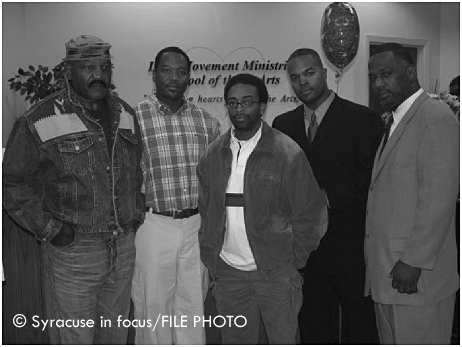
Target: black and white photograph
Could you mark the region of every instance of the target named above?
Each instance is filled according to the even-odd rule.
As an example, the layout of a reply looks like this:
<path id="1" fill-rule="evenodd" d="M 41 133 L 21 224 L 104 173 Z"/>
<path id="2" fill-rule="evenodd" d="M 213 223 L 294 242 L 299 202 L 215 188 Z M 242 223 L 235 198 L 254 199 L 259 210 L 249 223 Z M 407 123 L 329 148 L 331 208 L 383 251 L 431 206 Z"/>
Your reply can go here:
<path id="1" fill-rule="evenodd" d="M 460 345 L 460 2 L 17 2 L 3 1 L 2 14 L 2 345 L 257 345 Z"/>

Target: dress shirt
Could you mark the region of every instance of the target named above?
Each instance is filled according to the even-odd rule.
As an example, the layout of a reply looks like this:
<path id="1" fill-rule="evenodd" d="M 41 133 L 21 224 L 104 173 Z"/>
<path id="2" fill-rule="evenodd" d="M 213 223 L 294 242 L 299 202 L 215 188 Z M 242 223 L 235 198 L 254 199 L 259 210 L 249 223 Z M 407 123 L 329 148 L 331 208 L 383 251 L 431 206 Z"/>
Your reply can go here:
<path id="1" fill-rule="evenodd" d="M 421 87 L 420 89 L 400 104 L 394 112 L 392 112 L 393 122 L 390 129 L 389 137 L 390 137 L 404 116 L 415 101 L 424 91 Z"/>
<path id="2" fill-rule="evenodd" d="M 335 97 L 335 93 L 332 91 L 330 91 L 330 94 L 322 104 L 318 106 L 318 108 L 314 110 L 310 109 L 308 106 L 304 105 L 304 118 L 306 133 L 307 133 L 309 126 L 311 118 L 311 115 L 314 111 L 316 115 L 316 119 L 319 126 L 321 125 L 321 122 L 329 108 Z"/>
<path id="3" fill-rule="evenodd" d="M 240 270 L 247 271 L 255 270 L 257 267 L 248 241 L 244 218 L 244 211 L 243 207 L 227 206 L 226 209 L 227 216 L 226 229 L 223 246 L 220 255 L 223 260 L 229 265 Z M 238 140 L 235 136 L 235 129 L 233 128 L 231 132 L 230 147 L 233 154 L 232 166 L 227 188 L 226 193 L 234 193 L 243 194 L 244 176 L 247 161 L 251 153 L 252 153 L 261 137 L 262 128 L 261 127 L 251 139 L 244 141 Z"/>
<path id="4" fill-rule="evenodd" d="M 198 190 L 198 180 L 196 174 L 196 168 L 199 159 L 210 143 L 220 135 L 220 129 L 218 121 L 207 112 L 183 98 L 183 105 L 174 113 L 165 105 L 161 104 L 153 93 L 148 98 L 137 105 L 135 111 L 139 120 L 144 146 L 142 164 L 144 179 L 143 190 L 146 196 L 146 206 L 158 211 L 179 211 L 191 208 L 197 208 Z"/>

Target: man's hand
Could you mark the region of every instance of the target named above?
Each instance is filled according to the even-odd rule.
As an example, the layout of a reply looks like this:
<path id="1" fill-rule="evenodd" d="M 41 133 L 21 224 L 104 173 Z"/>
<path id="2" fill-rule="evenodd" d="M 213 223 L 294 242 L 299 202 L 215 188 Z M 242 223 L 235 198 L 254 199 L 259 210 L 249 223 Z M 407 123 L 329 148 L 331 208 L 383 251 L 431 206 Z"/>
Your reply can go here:
<path id="1" fill-rule="evenodd" d="M 75 231 L 72 227 L 67 224 L 63 223 L 61 228 L 59 232 L 50 240 L 50 242 L 53 246 L 60 247 L 64 247 L 70 245 L 75 239 Z"/>
<path id="2" fill-rule="evenodd" d="M 399 293 L 413 294 L 418 292 L 417 285 L 421 272 L 421 268 L 411 266 L 406 264 L 400 260 L 398 260 L 390 273 L 390 277 L 392 277 L 392 287 L 398 290 Z"/>

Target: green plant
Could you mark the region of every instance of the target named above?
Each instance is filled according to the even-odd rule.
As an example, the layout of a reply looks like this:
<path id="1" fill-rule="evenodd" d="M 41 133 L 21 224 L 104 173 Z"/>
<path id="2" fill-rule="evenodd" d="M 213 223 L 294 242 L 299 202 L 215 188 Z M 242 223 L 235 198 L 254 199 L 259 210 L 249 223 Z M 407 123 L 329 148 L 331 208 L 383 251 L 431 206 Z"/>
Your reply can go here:
<path id="1" fill-rule="evenodd" d="M 51 69 L 48 67 L 40 65 L 36 68 L 30 65 L 27 71 L 21 68 L 18 70 L 18 74 L 8 80 L 10 89 L 16 92 L 20 92 L 21 95 L 26 95 L 24 100 L 29 100 L 31 104 L 32 104 L 63 88 L 64 84 L 64 62 L 62 62 Z"/>

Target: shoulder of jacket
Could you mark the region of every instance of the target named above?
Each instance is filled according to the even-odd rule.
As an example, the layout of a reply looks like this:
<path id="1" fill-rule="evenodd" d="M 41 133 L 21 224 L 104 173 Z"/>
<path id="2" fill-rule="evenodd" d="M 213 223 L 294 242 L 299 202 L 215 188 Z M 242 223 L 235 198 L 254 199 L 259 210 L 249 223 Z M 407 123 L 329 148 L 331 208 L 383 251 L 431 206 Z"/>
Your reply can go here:
<path id="1" fill-rule="evenodd" d="M 337 102 L 341 104 L 342 108 L 346 108 L 351 110 L 355 110 L 357 113 L 364 114 L 376 114 L 371 109 L 364 105 L 345 99 L 342 98 L 338 96 L 336 96 Z"/>
<path id="2" fill-rule="evenodd" d="M 273 139 L 274 137 L 274 145 L 276 150 L 280 150 L 284 151 L 287 155 L 292 155 L 298 153 L 299 151 L 302 152 L 302 150 L 298 144 L 290 137 L 284 133 L 275 128 L 271 128 Z"/>
<path id="3" fill-rule="evenodd" d="M 48 112 L 52 112 L 54 109 L 54 105 L 57 101 L 62 104 L 64 103 L 64 96 L 65 92 L 64 90 L 60 90 L 46 97 L 30 107 L 24 114 L 23 116 L 33 122 L 40 120 L 42 117 L 46 116 Z"/>
<path id="4" fill-rule="evenodd" d="M 418 111 L 420 114 L 419 118 L 426 122 L 430 122 L 446 120 L 451 121 L 457 120 L 453 112 L 448 105 L 443 103 L 430 97 L 425 100 L 421 104 Z"/>
<path id="5" fill-rule="evenodd" d="M 336 97 L 341 107 L 342 108 L 338 108 L 343 112 L 345 116 L 348 116 L 350 120 L 354 119 L 361 123 L 365 121 L 368 123 L 375 123 L 382 128 L 383 122 L 379 114 L 374 111 L 368 107 L 361 104 L 356 103 L 346 99 L 341 98 L 337 96 Z"/>
<path id="6" fill-rule="evenodd" d="M 26 117 L 28 121 L 29 125 L 40 141 L 42 143 L 64 136 L 75 133 L 87 131 L 88 129 L 84 122 L 81 120 L 82 115 L 78 109 L 72 105 L 67 97 L 65 89 L 52 95 L 33 107 L 29 112 Z"/>
<path id="7" fill-rule="evenodd" d="M 225 133 L 218 137 L 213 141 L 210 143 L 207 149 L 207 150 L 210 149 L 210 153 L 212 153 L 212 151 L 217 151 L 224 145 L 228 131 L 225 132 Z"/>
<path id="8" fill-rule="evenodd" d="M 297 113 L 302 106 L 303 108 L 303 105 L 300 105 L 293 109 L 279 115 L 274 118 L 274 121 L 278 122 L 278 121 L 290 119 L 293 115 Z"/>

